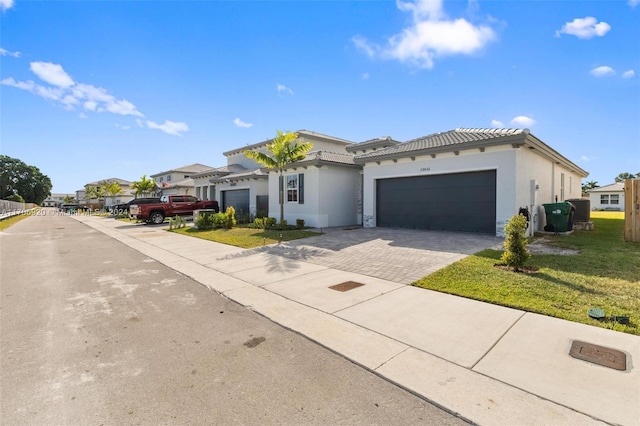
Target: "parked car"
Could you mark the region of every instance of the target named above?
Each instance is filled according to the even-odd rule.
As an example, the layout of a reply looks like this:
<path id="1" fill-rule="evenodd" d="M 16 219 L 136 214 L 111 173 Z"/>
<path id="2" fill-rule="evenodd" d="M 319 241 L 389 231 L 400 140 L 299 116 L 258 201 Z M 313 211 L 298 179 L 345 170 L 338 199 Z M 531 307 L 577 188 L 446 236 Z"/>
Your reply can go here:
<path id="1" fill-rule="evenodd" d="M 132 204 L 145 204 L 160 203 L 161 201 L 160 197 L 143 197 L 139 198 L 136 198 L 125 203 L 115 204 L 111 207 L 111 211 L 114 216 L 118 216 L 122 214 L 129 214 L 129 209 Z"/>
<path id="2" fill-rule="evenodd" d="M 195 210 L 210 209 L 219 212 L 218 202 L 211 200 L 201 200 L 193 196 L 185 195 L 169 195 L 161 197 L 160 203 L 142 204 L 136 204 L 132 203 L 129 207 L 130 216 L 139 220 L 142 220 L 148 223 L 159 224 L 163 223 L 166 217 L 181 216 L 192 216 Z"/>
<path id="3" fill-rule="evenodd" d="M 59 208 L 60 211 L 65 212 L 75 213 L 79 208 L 80 210 L 80 205 L 78 204 L 74 204 L 64 203 L 66 204 L 61 204 Z"/>

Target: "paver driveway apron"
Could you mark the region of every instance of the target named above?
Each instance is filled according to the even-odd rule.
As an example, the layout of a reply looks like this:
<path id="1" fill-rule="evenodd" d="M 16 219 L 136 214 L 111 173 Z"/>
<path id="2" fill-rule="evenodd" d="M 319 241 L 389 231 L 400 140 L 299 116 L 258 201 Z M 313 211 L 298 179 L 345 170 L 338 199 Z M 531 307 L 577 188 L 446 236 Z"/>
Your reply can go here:
<path id="1" fill-rule="evenodd" d="M 469 255 L 487 248 L 500 245 L 504 239 L 489 235 L 451 232 L 380 228 L 333 228 L 323 231 L 325 235 L 283 243 L 279 245 L 255 249 L 331 268 L 367 275 L 402 284 L 409 284 Z"/>

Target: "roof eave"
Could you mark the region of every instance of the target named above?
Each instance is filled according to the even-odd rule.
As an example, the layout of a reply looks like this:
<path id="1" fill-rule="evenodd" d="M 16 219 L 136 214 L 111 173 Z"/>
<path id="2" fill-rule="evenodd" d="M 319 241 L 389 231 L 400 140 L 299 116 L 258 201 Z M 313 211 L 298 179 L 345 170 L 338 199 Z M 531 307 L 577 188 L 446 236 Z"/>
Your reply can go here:
<path id="1" fill-rule="evenodd" d="M 472 149 L 477 149 L 504 145 L 521 146 L 525 144 L 524 134 L 517 134 L 507 136 L 489 139 L 484 139 L 476 141 L 422 149 L 386 154 L 360 158 L 356 155 L 353 160 L 357 164 L 364 164 L 372 162 L 377 162 L 385 160 L 395 160 L 405 158 L 415 157 L 423 155 L 439 154 Z"/>

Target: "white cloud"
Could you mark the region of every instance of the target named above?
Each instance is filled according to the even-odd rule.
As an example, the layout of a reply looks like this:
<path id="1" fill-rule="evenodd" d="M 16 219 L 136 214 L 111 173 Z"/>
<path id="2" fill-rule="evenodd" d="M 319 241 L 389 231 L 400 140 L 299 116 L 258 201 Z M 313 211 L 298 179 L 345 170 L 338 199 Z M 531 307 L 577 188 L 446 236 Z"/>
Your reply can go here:
<path id="1" fill-rule="evenodd" d="M 183 122 L 177 122 L 166 120 L 163 124 L 159 124 L 152 121 L 147 120 L 146 123 L 147 127 L 153 129 L 157 129 L 171 135 L 182 136 L 182 133 L 189 131 L 189 128 L 187 124 Z"/>
<path id="2" fill-rule="evenodd" d="M 640 5 L 640 0 L 629 0 L 628 3 L 628 4 L 631 8 L 635 8 L 639 3 Z"/>
<path id="3" fill-rule="evenodd" d="M 129 130 L 130 128 L 130 126 L 124 125 L 118 124 L 120 123 L 115 123 L 114 125 L 115 127 L 120 129 L 123 130 Z"/>
<path id="4" fill-rule="evenodd" d="M 594 158 L 590 157 L 589 157 L 585 155 L 584 155 L 580 157 L 580 160 L 586 162 L 588 162 L 592 160 Z"/>
<path id="5" fill-rule="evenodd" d="M 528 127 L 532 126 L 537 122 L 534 119 L 526 116 L 518 116 L 514 117 L 511 121 L 511 124 L 522 127 Z"/>
<path id="6" fill-rule="evenodd" d="M 0 48 L 0 56 L 11 56 L 13 57 L 18 58 L 22 55 L 21 54 L 19 51 L 13 52 L 7 50 L 3 48 Z M 1 3 L 2 0 L 0 0 Z"/>
<path id="7" fill-rule="evenodd" d="M 369 79 L 370 76 L 368 72 L 366 72 L 362 74 L 361 77 L 364 81 L 365 80 Z"/>
<path id="8" fill-rule="evenodd" d="M 628 78 L 632 78 L 636 75 L 634 70 L 632 69 L 625 71 L 621 76 L 621 77 L 626 79 Z"/>
<path id="9" fill-rule="evenodd" d="M 279 93 L 284 92 L 288 92 L 288 93 L 293 95 L 294 92 L 289 88 L 284 85 L 280 84 L 278 84 L 277 83 L 276 88 Z"/>
<path id="10" fill-rule="evenodd" d="M 612 68 L 608 66 L 600 66 L 591 70 L 590 73 L 594 76 L 599 77 L 610 76 L 615 75 L 615 70 Z"/>
<path id="11" fill-rule="evenodd" d="M 383 59 L 393 59 L 428 69 L 433 67 L 435 58 L 451 55 L 468 55 L 478 52 L 489 43 L 497 39 L 497 35 L 491 27 L 484 25 L 475 25 L 463 18 L 449 19 L 445 16 L 442 6 L 442 2 L 438 0 L 417 0 L 413 2 L 397 1 L 399 10 L 412 13 L 413 23 L 399 33 L 389 38 L 384 46 L 368 42 L 364 37 L 357 35 L 352 38 L 355 47 L 370 57 L 379 57 Z"/>
<path id="12" fill-rule="evenodd" d="M 14 0 L 0 0 L 0 9 L 4 10 L 8 10 L 9 8 L 13 7 L 14 3 Z"/>
<path id="13" fill-rule="evenodd" d="M 565 23 L 560 30 L 556 31 L 555 36 L 559 38 L 562 33 L 575 36 L 582 39 L 589 39 L 595 36 L 603 36 L 612 28 L 607 22 L 599 22 L 598 24 L 596 17 L 586 17 L 584 18 L 577 18 L 570 22 Z"/>
<path id="14" fill-rule="evenodd" d="M 157 129 L 169 134 L 180 136 L 189 129 L 186 123 L 167 120 L 162 124 L 151 121 L 144 121 L 139 118 L 144 116 L 133 103 L 125 99 L 118 99 L 103 88 L 83 83 L 77 83 L 66 73 L 61 65 L 48 62 L 31 62 L 30 67 L 32 72 L 49 85 L 38 84 L 31 80 L 23 81 L 17 81 L 11 77 L 0 80 L 0 84 L 13 87 L 30 92 L 47 100 L 55 102 L 69 110 L 73 110 L 77 107 L 82 107 L 84 112 L 80 113 L 80 118 L 87 118 L 85 112 L 93 112 L 100 113 L 107 112 L 118 115 L 139 117 L 135 123 L 140 127 L 146 127 L 152 129 Z"/>
<path id="15" fill-rule="evenodd" d="M 502 121 L 496 120 L 492 120 L 491 122 L 491 126 L 496 128 L 500 128 L 504 127 L 504 125 Z"/>
<path id="16" fill-rule="evenodd" d="M 44 81 L 55 86 L 66 88 L 74 85 L 75 84 L 72 78 L 63 70 L 62 66 L 48 62 L 31 62 L 30 67 L 31 71 Z"/>
<path id="17" fill-rule="evenodd" d="M 253 126 L 253 124 L 251 123 L 246 123 L 239 119 L 240 118 L 235 118 L 234 120 L 234 124 L 238 127 L 249 128 Z"/>

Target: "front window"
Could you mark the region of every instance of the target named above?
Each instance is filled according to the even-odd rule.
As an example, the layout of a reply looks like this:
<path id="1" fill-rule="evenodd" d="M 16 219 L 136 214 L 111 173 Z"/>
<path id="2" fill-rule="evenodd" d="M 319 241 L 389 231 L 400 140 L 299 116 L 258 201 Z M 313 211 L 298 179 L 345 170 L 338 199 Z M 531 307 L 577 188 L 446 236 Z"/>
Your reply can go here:
<path id="1" fill-rule="evenodd" d="M 167 182 L 170 182 L 171 180 L 171 175 L 168 175 L 167 178 Z"/>
<path id="2" fill-rule="evenodd" d="M 611 194 L 610 197 L 610 204 L 619 204 L 619 195 L 617 194 Z"/>
<path id="3" fill-rule="evenodd" d="M 286 181 L 287 199 L 288 202 L 298 202 L 298 175 L 291 175 L 286 177 Z"/>
<path id="4" fill-rule="evenodd" d="M 600 203 L 603 204 L 609 204 L 609 195 L 607 194 L 602 194 L 600 197 Z"/>

